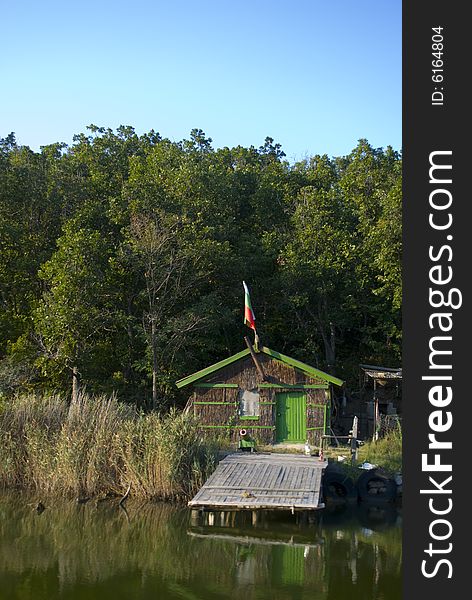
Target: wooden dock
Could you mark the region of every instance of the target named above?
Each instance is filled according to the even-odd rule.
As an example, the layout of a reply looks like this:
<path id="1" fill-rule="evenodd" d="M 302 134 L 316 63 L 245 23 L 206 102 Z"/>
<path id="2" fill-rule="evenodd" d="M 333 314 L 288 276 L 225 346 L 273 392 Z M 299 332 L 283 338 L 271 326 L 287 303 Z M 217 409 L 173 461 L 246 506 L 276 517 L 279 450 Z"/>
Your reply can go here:
<path id="1" fill-rule="evenodd" d="M 195 509 L 218 510 L 252 510 L 261 509 L 272 510 L 279 509 L 295 511 L 310 511 L 324 508 L 324 504 L 320 503 L 321 481 L 323 471 L 327 465 L 327 461 L 321 461 L 316 457 L 291 454 L 259 453 L 241 453 L 228 454 L 219 464 L 214 472 L 188 505 Z"/>

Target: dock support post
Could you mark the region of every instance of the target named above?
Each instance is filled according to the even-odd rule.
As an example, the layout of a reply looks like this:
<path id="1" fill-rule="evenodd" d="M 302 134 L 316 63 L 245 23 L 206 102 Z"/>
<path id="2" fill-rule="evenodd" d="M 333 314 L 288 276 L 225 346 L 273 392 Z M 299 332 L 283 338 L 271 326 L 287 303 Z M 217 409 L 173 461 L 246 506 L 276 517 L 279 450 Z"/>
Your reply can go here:
<path id="1" fill-rule="evenodd" d="M 297 520 L 299 525 L 305 526 L 307 523 L 308 519 L 308 515 L 307 511 L 302 511 L 298 513 L 297 512 L 298 518 Z"/>

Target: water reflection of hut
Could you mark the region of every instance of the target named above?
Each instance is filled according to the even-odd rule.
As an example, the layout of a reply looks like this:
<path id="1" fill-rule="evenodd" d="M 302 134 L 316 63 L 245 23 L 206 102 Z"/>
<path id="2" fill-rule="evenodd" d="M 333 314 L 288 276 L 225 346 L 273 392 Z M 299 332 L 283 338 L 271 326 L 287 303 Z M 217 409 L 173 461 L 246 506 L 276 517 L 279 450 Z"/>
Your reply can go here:
<path id="1" fill-rule="evenodd" d="M 288 593 L 291 598 L 311 597 L 326 600 L 338 600 L 351 597 L 396 599 L 400 596 L 401 580 L 401 529 L 397 520 L 398 513 L 394 506 L 368 506 L 360 513 L 357 507 L 351 507 L 341 513 L 327 511 L 318 523 L 309 525 L 285 519 L 269 510 L 257 525 L 252 525 L 250 515 L 244 512 L 238 512 L 230 523 L 191 527 L 188 531 L 189 537 L 206 540 L 204 548 L 219 549 L 218 559 L 222 557 L 233 557 L 232 569 L 226 568 L 233 576 L 233 585 L 237 586 L 237 592 L 248 600 L 263 597 L 269 584 L 272 598 L 286 598 Z"/>

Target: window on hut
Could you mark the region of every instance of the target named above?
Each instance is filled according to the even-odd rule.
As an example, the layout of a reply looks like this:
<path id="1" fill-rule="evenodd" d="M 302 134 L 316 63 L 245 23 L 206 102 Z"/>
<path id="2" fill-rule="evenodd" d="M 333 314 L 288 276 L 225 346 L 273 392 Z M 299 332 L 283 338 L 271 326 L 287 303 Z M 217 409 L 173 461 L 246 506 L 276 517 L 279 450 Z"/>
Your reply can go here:
<path id="1" fill-rule="evenodd" d="M 260 397 L 259 392 L 255 389 L 250 390 L 240 390 L 238 395 L 239 405 L 239 413 L 240 417 L 259 417 L 260 413 Z"/>

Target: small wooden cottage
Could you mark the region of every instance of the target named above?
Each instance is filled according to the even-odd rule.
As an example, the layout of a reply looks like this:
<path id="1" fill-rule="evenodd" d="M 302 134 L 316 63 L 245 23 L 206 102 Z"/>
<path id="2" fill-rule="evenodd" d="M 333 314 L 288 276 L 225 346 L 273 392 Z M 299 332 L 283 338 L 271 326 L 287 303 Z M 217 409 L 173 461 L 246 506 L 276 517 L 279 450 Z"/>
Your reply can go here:
<path id="1" fill-rule="evenodd" d="M 255 352 L 252 347 L 175 382 L 178 388 L 192 386 L 193 393 L 188 401 L 186 410 L 192 411 L 199 420 L 203 429 L 230 433 L 232 440 L 236 440 L 241 429 L 246 429 L 250 435 L 264 443 L 299 443 L 308 440 L 313 445 L 319 445 L 322 433 L 327 433 L 330 421 L 331 384 L 340 386 L 344 383 L 337 378 L 302 362 L 265 347 Z"/>

